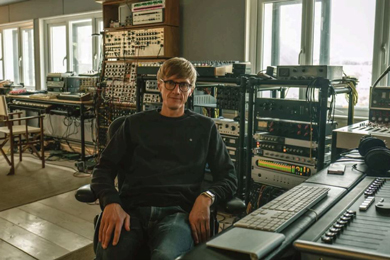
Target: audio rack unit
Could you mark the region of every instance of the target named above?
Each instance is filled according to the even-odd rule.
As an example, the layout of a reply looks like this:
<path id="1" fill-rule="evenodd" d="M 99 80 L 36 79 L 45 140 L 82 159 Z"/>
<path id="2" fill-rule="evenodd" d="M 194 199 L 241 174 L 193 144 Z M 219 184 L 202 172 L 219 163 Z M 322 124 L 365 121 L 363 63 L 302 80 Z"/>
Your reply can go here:
<path id="1" fill-rule="evenodd" d="M 235 61 L 191 61 L 198 73 L 198 78 L 203 77 L 219 77 L 224 76 L 232 71 L 232 67 Z M 150 63 L 145 63 L 137 67 L 137 74 L 151 75 L 155 75 L 159 69 L 163 62 L 148 62 Z"/>
<path id="2" fill-rule="evenodd" d="M 165 8 L 165 0 L 153 0 L 151 1 L 145 1 L 138 3 L 134 3 L 131 5 L 131 9 L 134 13 L 147 10 L 153 10 Z"/>
<path id="3" fill-rule="evenodd" d="M 256 142 L 255 146 L 256 146 L 253 151 L 257 154 L 257 150 L 261 149 L 262 150 L 267 150 L 286 154 L 310 157 L 310 156 L 315 157 L 317 156 L 317 149 L 315 148 L 309 148 L 297 146 L 285 145 L 273 143 L 263 142 Z M 330 150 L 330 145 L 325 146 L 325 152 L 329 152 Z"/>
<path id="4" fill-rule="evenodd" d="M 371 123 L 387 125 L 390 123 L 390 88 L 389 86 L 387 87 L 380 87 L 370 88 L 370 103 L 369 116 L 369 120 Z"/>
<path id="5" fill-rule="evenodd" d="M 220 86 L 218 87 L 217 88 L 217 93 L 216 97 L 217 101 L 217 107 L 221 109 L 225 109 L 238 110 L 239 108 L 239 104 L 240 90 L 239 86 Z"/>
<path id="6" fill-rule="evenodd" d="M 239 136 L 240 130 L 240 123 L 231 119 L 219 118 L 217 119 L 213 118 L 213 120 L 215 123 L 220 134 L 235 136 Z"/>
<path id="7" fill-rule="evenodd" d="M 105 58 L 108 59 L 141 58 L 166 58 L 178 56 L 179 52 L 178 46 L 179 38 L 179 32 L 177 27 L 165 26 L 160 27 L 155 27 L 140 29 L 132 29 L 120 31 L 109 31 L 105 32 Z"/>
<path id="8" fill-rule="evenodd" d="M 144 93 L 143 98 L 143 104 L 149 103 L 156 104 L 160 104 L 162 102 L 161 97 L 159 93 Z"/>
<path id="9" fill-rule="evenodd" d="M 147 80 L 145 83 L 145 91 L 148 92 L 158 92 L 159 94 L 158 83 L 157 85 L 157 80 Z"/>
<path id="10" fill-rule="evenodd" d="M 221 136 L 226 146 L 231 147 L 235 149 L 238 149 L 240 144 L 239 145 L 239 140 L 237 136 L 231 136 L 223 135 Z"/>
<path id="11" fill-rule="evenodd" d="M 258 156 L 257 155 L 252 157 L 252 164 L 251 177 L 255 182 L 273 186 L 285 189 L 290 189 L 303 182 L 313 174 L 317 172 L 317 169 L 312 165 L 307 165 L 298 163 L 279 160 L 273 160 L 269 158 Z"/>
<path id="12" fill-rule="evenodd" d="M 269 169 L 283 173 L 302 176 L 308 177 L 317 172 L 315 166 L 310 165 L 298 164 L 280 160 L 276 161 L 265 157 L 258 156 L 254 156 L 253 159 L 253 166 L 256 168 L 260 168 Z"/>
<path id="13" fill-rule="evenodd" d="M 319 117 L 319 102 L 308 102 L 305 100 L 278 99 L 275 98 L 256 98 L 255 103 L 256 117 L 264 117 L 284 119 L 303 121 L 318 121 Z"/>
<path id="14" fill-rule="evenodd" d="M 319 137 L 319 131 L 317 122 L 311 122 L 313 123 L 303 121 L 283 120 L 276 119 L 272 118 L 268 118 L 256 117 L 254 123 L 254 131 L 264 131 L 269 133 L 273 135 L 304 140 L 318 141 Z M 333 122 L 326 122 L 325 133 L 326 136 L 331 135 L 337 124 Z"/>
<path id="15" fill-rule="evenodd" d="M 272 159 L 279 160 L 279 159 L 284 160 L 289 162 L 302 163 L 310 165 L 315 165 L 316 163 L 316 158 L 314 157 L 311 158 L 309 157 L 299 155 L 295 155 L 291 153 L 287 154 L 286 153 L 273 151 L 271 150 L 257 149 L 254 153 L 254 154 Z M 328 156 L 330 160 L 330 153 L 328 153 Z"/>
<path id="16" fill-rule="evenodd" d="M 319 77 L 330 80 L 339 79 L 343 78 L 343 66 L 314 65 L 296 65 L 298 66 L 290 65 L 286 65 L 288 66 L 282 65 L 284 66 L 277 66 L 277 79 L 282 80 L 311 80 Z"/>
<path id="17" fill-rule="evenodd" d="M 249 104 L 248 113 L 249 118 L 253 118 L 253 130 L 248 133 L 248 138 L 252 137 L 252 142 L 248 144 L 252 152 L 252 158 L 247 158 L 252 167 L 251 175 L 254 181 L 283 188 L 292 188 L 320 170 L 330 163 L 331 156 L 330 152 L 332 140 L 332 131 L 337 127 L 337 123 L 329 119 L 329 109 L 333 106 L 329 100 L 332 93 L 330 79 L 342 78 L 342 67 L 320 66 L 278 66 L 278 80 L 267 80 L 255 77 L 249 78 L 247 87 Z M 305 99 L 285 99 L 285 88 L 306 88 L 310 95 Z M 271 98 L 258 97 L 257 93 L 271 89 Z M 341 93 L 352 93 L 346 88 L 338 90 Z M 303 170 L 302 175 L 295 175 L 299 170 Z M 295 168 L 295 173 L 285 170 Z M 281 99 L 277 98 L 279 92 Z"/>
<path id="18" fill-rule="evenodd" d="M 163 21 L 163 14 L 164 14 L 162 9 L 159 9 L 155 10 L 150 10 L 137 12 L 133 14 L 133 25 L 149 24 L 154 23 L 162 23 Z"/>
<path id="19" fill-rule="evenodd" d="M 278 136 L 272 135 L 267 132 L 256 132 L 253 136 L 253 137 L 255 141 L 264 142 L 275 143 L 287 145 L 297 146 L 309 148 L 317 148 L 318 146 L 318 141 L 303 140 L 291 138 L 284 137 L 282 136 Z M 326 145 L 331 143 L 331 139 L 327 138 L 326 137 L 325 144 Z"/>
<path id="20" fill-rule="evenodd" d="M 104 96 L 112 102 L 117 103 L 123 104 L 124 105 L 126 104 L 134 106 L 136 105 L 136 86 L 135 82 L 127 82 L 110 80 L 106 82 L 106 87 L 104 92 Z"/>

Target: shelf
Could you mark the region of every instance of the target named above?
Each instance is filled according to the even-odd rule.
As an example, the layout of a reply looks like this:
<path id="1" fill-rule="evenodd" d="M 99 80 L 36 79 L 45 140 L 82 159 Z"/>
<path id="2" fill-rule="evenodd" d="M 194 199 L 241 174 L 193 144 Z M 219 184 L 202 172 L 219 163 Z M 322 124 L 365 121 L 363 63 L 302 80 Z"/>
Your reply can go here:
<path id="1" fill-rule="evenodd" d="M 213 108 L 217 108 L 217 104 L 195 104 L 192 106 L 197 107 L 202 107 Z"/>
<path id="2" fill-rule="evenodd" d="M 180 23 L 180 0 L 165 0 L 165 8 L 163 9 L 163 13 L 164 21 L 161 23 L 146 24 L 121 27 L 113 28 L 110 27 L 110 21 L 119 21 L 119 7 L 126 4 L 131 6 L 132 3 L 143 2 L 145 1 L 138 1 L 132 0 L 128 1 L 124 0 L 120 1 L 115 0 L 113 1 L 102 1 L 103 7 L 103 23 L 105 30 L 115 30 L 139 28 L 143 27 L 160 26 L 164 25 L 175 26 L 179 27 Z"/>

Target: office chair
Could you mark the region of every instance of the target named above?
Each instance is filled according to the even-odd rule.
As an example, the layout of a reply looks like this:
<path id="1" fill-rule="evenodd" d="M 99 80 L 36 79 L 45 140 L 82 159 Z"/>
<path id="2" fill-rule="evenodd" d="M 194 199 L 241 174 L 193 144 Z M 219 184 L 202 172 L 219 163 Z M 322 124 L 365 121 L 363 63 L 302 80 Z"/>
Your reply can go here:
<path id="1" fill-rule="evenodd" d="M 96 201 L 97 197 L 94 193 L 89 184 L 80 187 L 76 192 L 75 197 L 78 201 L 86 203 L 92 203 Z M 240 198 L 234 198 L 228 202 L 224 206 L 224 211 L 228 213 L 238 214 L 242 213 L 246 209 L 246 205 Z M 216 207 L 211 207 L 210 226 L 211 236 L 218 234 L 219 224 L 217 220 L 217 211 Z M 107 136 L 107 140 L 110 140 L 117 130 L 123 123 L 126 117 L 121 117 L 114 120 L 110 125 L 108 129 Z M 95 217 L 94 222 L 95 227 L 95 232 L 93 240 L 93 247 L 95 252 L 96 252 L 98 241 L 98 232 L 96 232 L 99 228 L 100 220 L 102 213 L 101 213 Z M 146 244 L 145 246 L 141 248 L 137 259 L 150 259 L 150 254 L 149 249 Z M 123 182 L 122 176 L 118 176 L 118 187 L 120 188 Z"/>
<path id="2" fill-rule="evenodd" d="M 44 145 L 43 119 L 44 115 L 25 117 L 21 117 L 22 112 L 18 112 L 10 113 L 8 109 L 5 96 L 1 94 L 0 99 L 0 118 L 2 118 L 6 126 L 0 127 L 0 133 L 5 134 L 4 140 L 0 145 L 0 151 L 11 168 L 8 175 L 12 175 L 15 174 L 14 157 L 14 151 L 15 145 L 14 138 L 18 136 L 19 156 L 19 160 L 22 161 L 22 153 L 29 148 L 35 153 L 42 162 L 42 168 L 45 168 Z M 28 126 L 28 121 L 34 119 L 39 119 L 39 127 Z M 10 148 L 10 160 L 8 157 L 6 151 L 2 148 L 9 142 Z M 40 144 L 40 153 L 35 146 L 36 144 Z M 24 125 L 21 124 L 22 121 L 26 121 Z M 17 115 L 16 119 L 13 115 Z M 22 141 L 22 137 L 24 138 Z"/>

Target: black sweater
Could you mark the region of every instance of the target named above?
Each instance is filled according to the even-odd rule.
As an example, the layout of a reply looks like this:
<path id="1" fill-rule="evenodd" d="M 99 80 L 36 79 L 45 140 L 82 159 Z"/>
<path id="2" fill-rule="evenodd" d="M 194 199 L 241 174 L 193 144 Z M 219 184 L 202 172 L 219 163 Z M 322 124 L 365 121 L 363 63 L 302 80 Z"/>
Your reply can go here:
<path id="1" fill-rule="evenodd" d="M 207 162 L 213 175 L 214 184 L 208 189 L 216 195 L 216 202 L 230 199 L 235 193 L 237 186 L 237 180 L 234 166 L 213 121 L 209 118 L 187 110 L 183 116 L 176 118 L 162 116 L 158 110 L 141 112 L 127 117 L 123 124 L 114 135 L 101 156 L 100 163 L 95 167 L 91 184 L 91 188 L 98 195 L 102 208 L 111 203 L 119 203 L 126 210 L 139 206 L 180 206 L 189 212 L 196 198 L 201 192 L 201 184 L 204 178 L 205 167 Z M 119 194 L 114 186 L 114 178 L 118 173 Z"/>

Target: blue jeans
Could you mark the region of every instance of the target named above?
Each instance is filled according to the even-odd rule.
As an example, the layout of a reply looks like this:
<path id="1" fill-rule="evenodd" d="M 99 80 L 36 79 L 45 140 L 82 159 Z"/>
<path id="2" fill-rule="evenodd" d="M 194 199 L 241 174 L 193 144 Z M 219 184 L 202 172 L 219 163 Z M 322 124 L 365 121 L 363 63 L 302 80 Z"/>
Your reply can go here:
<path id="1" fill-rule="evenodd" d="M 172 260 L 190 250 L 194 244 L 188 219 L 189 214 L 178 206 L 170 207 L 140 207 L 129 212 L 130 218 L 130 231 L 126 231 L 123 227 L 119 242 L 116 246 L 112 246 L 112 241 L 106 249 L 102 248 L 101 243 L 98 244 L 96 252 L 96 260 L 102 260 L 143 259 L 137 256 L 139 250 L 146 247 L 150 249 L 150 259 L 155 260 Z"/>

